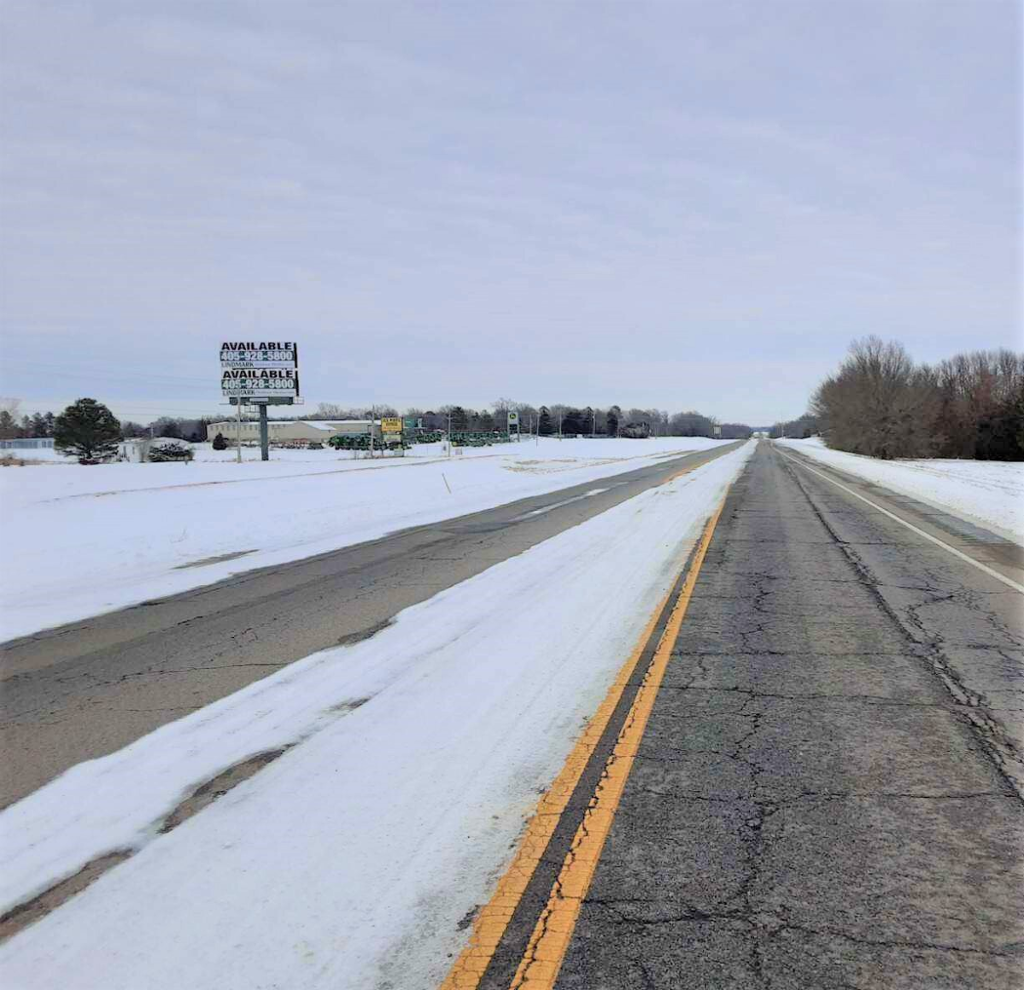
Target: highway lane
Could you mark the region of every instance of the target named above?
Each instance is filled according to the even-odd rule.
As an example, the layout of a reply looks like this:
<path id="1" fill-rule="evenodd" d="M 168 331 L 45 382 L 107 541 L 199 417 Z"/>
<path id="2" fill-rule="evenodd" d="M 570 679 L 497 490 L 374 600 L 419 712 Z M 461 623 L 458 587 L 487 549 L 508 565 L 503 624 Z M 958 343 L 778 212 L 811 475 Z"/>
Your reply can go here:
<path id="1" fill-rule="evenodd" d="M 1024 704 L 1024 631 L 1020 595 L 763 444 L 734 488 L 715 534 L 634 768 L 557 984 L 558 988 L 677 987 L 681 973 L 692 987 L 1021 987 L 1024 941 L 1024 815 L 1019 740 Z"/>
<path id="2" fill-rule="evenodd" d="M 1005 578 L 1022 582 L 1015 547 L 936 511 L 807 464 L 763 442 L 732 489 L 707 548 L 638 747 L 621 735 L 618 752 L 637 752 L 621 793 L 600 784 L 616 777 L 611 763 L 578 801 L 574 794 L 478 985 L 487 990 L 507 989 L 516 973 L 537 990 L 728 987 L 743 990 L 872 987 L 1024 987 L 1024 598 L 977 564 L 998 563 Z M 599 855 L 566 855 L 573 835 L 592 835 L 614 815 Z M 971 559 L 970 563 L 906 527 L 901 520 L 949 539 Z M 895 519 L 862 501 L 869 495 L 894 508 Z M 581 823 L 596 799 L 597 816 L 588 831 Z"/>
<path id="3" fill-rule="evenodd" d="M 18 799 L 77 762 L 110 753 L 163 724 L 207 704 L 316 651 L 371 635 L 399 611 L 608 509 L 738 446 L 730 443 L 709 451 L 668 458 L 654 465 L 454 519 L 405 530 L 380 539 L 281 566 L 245 572 L 226 581 L 9 642 L 0 647 L 0 735 L 6 755 L 0 786 L 0 807 Z"/>

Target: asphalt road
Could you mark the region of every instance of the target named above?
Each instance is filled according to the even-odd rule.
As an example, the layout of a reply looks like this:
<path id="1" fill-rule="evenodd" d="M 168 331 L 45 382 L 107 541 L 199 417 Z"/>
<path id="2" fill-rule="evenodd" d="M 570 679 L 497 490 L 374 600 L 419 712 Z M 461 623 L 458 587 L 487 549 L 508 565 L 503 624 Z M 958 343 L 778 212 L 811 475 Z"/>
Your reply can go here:
<path id="1" fill-rule="evenodd" d="M 634 765 L 556 983 L 559 990 L 745 988 L 1018 988 L 1024 986 L 1024 814 L 1021 745 L 1024 714 L 1024 625 L 1021 594 L 909 530 L 763 442 L 726 500 Z M 937 533 L 1022 581 L 1014 546 L 905 499 L 887 502 L 902 517 Z M 483 986 L 507 986 L 503 974 L 492 968 Z"/>
<path id="2" fill-rule="evenodd" d="M 404 530 L 387 537 L 274 568 L 250 571 L 219 583 L 3 644 L 0 654 L 0 740 L 6 753 L 0 780 L 0 808 L 24 796 L 74 764 L 115 751 L 161 725 L 210 703 L 313 652 L 369 636 L 398 612 L 674 476 L 735 448 L 731 443 L 706 452 L 668 458 L 655 465 L 428 526 Z"/>

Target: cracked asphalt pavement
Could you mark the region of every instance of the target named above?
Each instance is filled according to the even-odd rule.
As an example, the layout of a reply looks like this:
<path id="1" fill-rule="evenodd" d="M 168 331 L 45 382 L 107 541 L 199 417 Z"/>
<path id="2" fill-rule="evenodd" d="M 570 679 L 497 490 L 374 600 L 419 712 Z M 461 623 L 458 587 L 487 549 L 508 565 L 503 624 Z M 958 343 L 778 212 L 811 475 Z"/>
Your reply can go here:
<path id="1" fill-rule="evenodd" d="M 763 442 L 730 493 L 709 549 L 639 752 L 559 975 L 558 990 L 694 988 L 1018 988 L 1024 986 L 1024 730 L 1022 596 L 839 490 Z"/>

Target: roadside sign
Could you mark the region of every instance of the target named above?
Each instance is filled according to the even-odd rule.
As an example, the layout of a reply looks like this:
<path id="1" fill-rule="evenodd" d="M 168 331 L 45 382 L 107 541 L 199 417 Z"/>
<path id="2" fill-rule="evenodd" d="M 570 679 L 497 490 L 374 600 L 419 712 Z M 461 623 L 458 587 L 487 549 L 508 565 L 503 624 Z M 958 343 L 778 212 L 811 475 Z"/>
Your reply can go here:
<path id="1" fill-rule="evenodd" d="M 223 341 L 220 348 L 222 394 L 237 408 L 238 459 L 241 463 L 242 410 L 245 405 L 256 407 L 259 413 L 261 457 L 264 462 L 269 459 L 268 405 L 290 405 L 300 401 L 297 362 L 297 345 L 291 341 L 251 341 Z"/>
<path id="2" fill-rule="evenodd" d="M 401 434 L 402 430 L 402 420 L 398 417 L 382 417 L 381 422 L 382 433 L 387 434 Z"/>
<path id="3" fill-rule="evenodd" d="M 514 426 L 518 426 L 520 421 L 519 412 L 515 410 L 509 410 L 507 414 L 507 422 L 509 427 Z"/>
<path id="4" fill-rule="evenodd" d="M 297 348 L 294 342 L 286 341 L 228 341 L 221 344 L 220 357 L 222 368 L 295 368 L 297 364 Z"/>
<path id="5" fill-rule="evenodd" d="M 717 424 L 713 426 L 713 434 L 715 438 L 720 438 L 722 434 L 722 427 Z"/>
<path id="6" fill-rule="evenodd" d="M 222 394 L 230 398 L 262 398 L 276 404 L 292 404 L 299 395 L 299 385 L 297 365 L 297 345 L 291 341 L 251 341 L 224 341 L 220 347 L 221 377 Z"/>
<path id="7" fill-rule="evenodd" d="M 228 396 L 295 398 L 299 393 L 298 373 L 296 368 L 284 368 L 228 367 L 222 368 L 221 379 L 222 394 Z"/>

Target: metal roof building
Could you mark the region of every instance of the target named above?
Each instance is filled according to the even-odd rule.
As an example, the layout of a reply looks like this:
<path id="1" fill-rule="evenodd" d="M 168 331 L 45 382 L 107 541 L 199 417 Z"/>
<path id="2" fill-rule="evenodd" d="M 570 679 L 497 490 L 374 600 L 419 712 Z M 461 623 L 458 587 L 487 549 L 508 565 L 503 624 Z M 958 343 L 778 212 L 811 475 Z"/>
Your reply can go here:
<path id="1" fill-rule="evenodd" d="M 380 436 L 380 423 L 369 420 L 304 421 L 270 420 L 268 424 L 270 442 L 301 440 L 326 442 L 330 437 L 338 435 L 363 435 L 369 433 L 372 425 L 374 437 Z M 212 441 L 219 432 L 228 441 L 235 441 L 239 436 L 238 419 L 229 419 L 207 425 L 207 439 Z M 242 442 L 259 440 L 259 422 L 242 420 L 240 435 Z"/>

